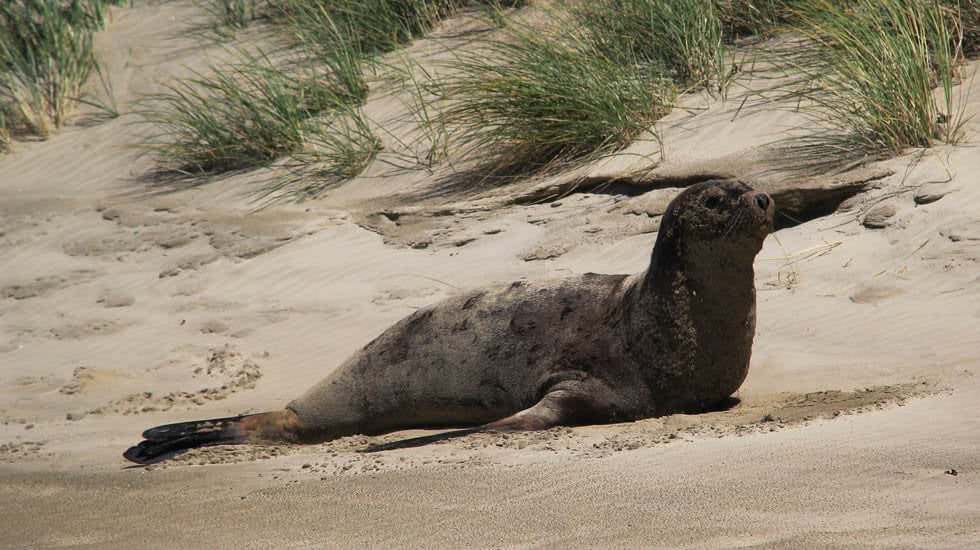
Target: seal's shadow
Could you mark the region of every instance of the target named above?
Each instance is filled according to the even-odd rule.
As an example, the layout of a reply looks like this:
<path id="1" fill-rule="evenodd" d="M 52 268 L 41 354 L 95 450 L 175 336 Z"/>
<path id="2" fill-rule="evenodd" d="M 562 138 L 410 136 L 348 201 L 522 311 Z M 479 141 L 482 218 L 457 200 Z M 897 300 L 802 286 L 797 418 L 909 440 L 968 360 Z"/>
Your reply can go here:
<path id="1" fill-rule="evenodd" d="M 477 433 L 494 433 L 478 427 L 472 428 L 459 429 L 441 433 L 415 437 L 378 444 L 373 444 L 356 452 L 366 454 L 401 449 L 415 448 L 458 438 Z M 725 412 L 734 409 L 742 402 L 738 397 L 731 396 L 719 402 L 706 407 L 691 411 L 681 411 L 685 414 L 699 414 Z"/>
<path id="2" fill-rule="evenodd" d="M 366 454 L 399 449 L 403 449 L 420 447 L 435 443 L 454 439 L 476 433 L 487 432 L 479 428 L 465 428 L 424 436 L 420 436 L 389 442 L 378 444 L 373 444 L 356 452 Z"/>

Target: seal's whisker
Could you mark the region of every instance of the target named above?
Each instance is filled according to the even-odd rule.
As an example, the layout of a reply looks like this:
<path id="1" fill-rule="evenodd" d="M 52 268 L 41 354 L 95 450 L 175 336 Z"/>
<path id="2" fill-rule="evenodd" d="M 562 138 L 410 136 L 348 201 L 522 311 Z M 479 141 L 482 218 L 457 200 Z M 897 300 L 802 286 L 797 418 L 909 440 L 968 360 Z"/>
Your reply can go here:
<path id="1" fill-rule="evenodd" d="M 777 209 L 776 214 L 783 216 L 783 217 L 792 222 L 798 224 L 803 224 L 804 222 L 790 215 L 785 213 L 784 211 Z"/>
<path id="2" fill-rule="evenodd" d="M 724 234 L 723 238 L 728 238 L 732 231 L 734 229 L 740 224 L 741 220 L 744 215 L 745 211 L 743 210 L 739 210 L 729 223 Z"/>

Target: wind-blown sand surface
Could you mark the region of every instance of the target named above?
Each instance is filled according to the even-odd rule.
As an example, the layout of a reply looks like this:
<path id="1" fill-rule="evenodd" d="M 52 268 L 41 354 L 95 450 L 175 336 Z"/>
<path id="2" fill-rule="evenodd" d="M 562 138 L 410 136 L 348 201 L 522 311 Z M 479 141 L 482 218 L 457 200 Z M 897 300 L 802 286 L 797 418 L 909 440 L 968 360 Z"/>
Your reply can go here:
<path id="1" fill-rule="evenodd" d="M 679 110 L 660 123 L 666 149 L 663 163 L 639 177 L 634 170 L 651 167 L 651 142 L 564 177 L 497 189 L 449 186 L 423 171 L 395 174 L 382 162 L 319 201 L 255 210 L 247 194 L 262 174 L 237 175 L 198 187 L 166 191 L 150 182 L 154 161 L 130 147 L 147 128 L 132 125 L 134 115 L 99 122 L 82 112 L 75 123 L 44 143 L 20 143 L 0 163 L 0 547 L 291 548 L 348 546 L 785 547 L 976 548 L 980 541 L 980 228 L 980 120 L 967 124 L 967 145 L 919 152 L 832 179 L 789 179 L 767 173 L 757 149 L 800 120 L 777 108 L 742 110 L 737 90 L 726 103 L 690 97 L 708 110 Z M 751 370 L 734 407 L 727 411 L 524 434 L 475 435 L 414 448 L 362 453 L 369 445 L 438 432 L 413 431 L 306 446 L 202 448 L 149 468 L 129 467 L 120 454 L 147 426 L 280 408 L 403 315 L 466 288 L 582 272 L 631 273 L 645 268 L 663 209 L 680 184 L 707 174 L 740 175 L 807 222 L 770 236 L 756 264 L 759 323 Z M 114 23 L 98 39 L 123 112 L 159 83 L 227 54 L 180 35 L 180 23 L 200 17 L 186 2 L 115 11 Z M 376 93 L 366 110 L 377 122 L 398 110 L 397 98 Z M 453 40 L 436 35 L 409 48 L 420 60 Z M 980 83 L 969 81 L 968 113 L 980 113 Z"/>

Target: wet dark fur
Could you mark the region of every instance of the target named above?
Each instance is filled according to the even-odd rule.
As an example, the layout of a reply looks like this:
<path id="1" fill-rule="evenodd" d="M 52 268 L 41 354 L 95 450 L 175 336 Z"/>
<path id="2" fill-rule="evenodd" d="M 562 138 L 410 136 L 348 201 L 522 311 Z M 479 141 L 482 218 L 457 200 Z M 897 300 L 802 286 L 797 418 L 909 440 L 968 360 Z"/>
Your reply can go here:
<path id="1" fill-rule="evenodd" d="M 217 421 L 173 425 L 146 431 L 144 443 L 127 451 L 128 459 L 143 463 L 179 448 L 222 442 L 263 441 L 317 442 L 355 433 L 376 434 L 412 427 L 477 426 L 487 430 L 543 429 L 556 425 L 615 422 L 677 412 L 705 410 L 727 399 L 738 389 L 747 374 L 755 325 L 755 298 L 753 261 L 772 225 L 773 204 L 769 197 L 735 181 L 712 181 L 691 186 L 672 202 L 663 218 L 649 269 L 633 276 L 588 274 L 552 282 L 516 282 L 506 287 L 471 292 L 420 310 L 392 326 L 283 411 Z"/>

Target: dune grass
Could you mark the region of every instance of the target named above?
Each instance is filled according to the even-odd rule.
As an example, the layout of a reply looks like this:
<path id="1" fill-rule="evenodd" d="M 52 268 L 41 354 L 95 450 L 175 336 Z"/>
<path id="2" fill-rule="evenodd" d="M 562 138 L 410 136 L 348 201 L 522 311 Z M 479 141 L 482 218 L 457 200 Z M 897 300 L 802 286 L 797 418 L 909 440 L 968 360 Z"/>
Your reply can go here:
<path id="1" fill-rule="evenodd" d="M 715 0 L 600 0 L 596 2 L 561 4 L 566 13 L 550 10 L 551 26 L 545 30 L 514 22 L 476 49 L 460 55 L 448 67 L 453 75 L 442 88 L 449 99 L 441 118 L 453 132 L 453 140 L 471 152 L 489 156 L 490 174 L 521 174 L 565 165 L 570 160 L 589 160 L 621 149 L 639 136 L 652 131 L 654 122 L 669 112 L 679 91 L 699 88 L 724 91 L 732 78 L 730 54 L 724 41 L 723 26 Z"/>
<path id="2" fill-rule="evenodd" d="M 963 45 L 964 53 L 970 57 L 980 55 L 980 2 L 973 0 L 945 0 L 952 17 L 960 21 L 963 38 Z"/>
<path id="3" fill-rule="evenodd" d="M 348 113 L 338 119 L 339 137 L 351 137 L 353 149 L 373 149 L 358 144 L 370 142 L 367 128 L 351 110 L 365 100 L 369 89 L 363 73 L 363 64 L 376 55 L 391 50 L 431 28 L 432 24 L 461 5 L 458 0 L 265 0 L 260 4 L 251 0 L 212 0 L 212 12 L 237 18 L 228 24 L 245 24 L 258 13 L 272 14 L 296 54 L 274 63 L 264 56 L 254 57 L 242 54 L 239 62 L 226 67 L 212 67 L 207 75 L 199 74 L 168 87 L 167 92 L 146 98 L 143 118 L 159 128 L 146 145 L 171 169 L 190 174 L 211 174 L 266 165 L 283 156 L 301 153 L 306 139 L 316 133 L 310 128 L 323 126 L 315 118 L 335 112 Z M 320 138 L 321 157 L 339 158 L 340 143 Z"/>
<path id="4" fill-rule="evenodd" d="M 13 0 L 0 4 L 0 101 L 8 115 L 8 125 L 15 127 L 23 127 L 26 132 L 45 138 L 62 125 L 76 104 L 82 87 L 97 65 L 93 47 L 93 33 L 103 27 L 109 5 L 123 3 L 116 0 L 92 0 L 88 2 L 70 2 L 63 0 Z"/>
<path id="5" fill-rule="evenodd" d="M 729 75 L 726 48 L 723 42 L 723 27 L 715 0 L 600 0 L 579 5 L 573 11 L 579 23 L 587 29 L 597 48 L 607 57 L 626 63 L 640 63 L 652 65 L 654 69 L 671 78 L 682 86 L 705 86 L 724 87 Z"/>
<path id="6" fill-rule="evenodd" d="M 10 135 L 8 127 L 7 129 L 6 115 L 1 107 L 0 109 L 0 152 L 5 152 L 9 150 L 10 146 Z"/>
<path id="7" fill-rule="evenodd" d="M 235 30 L 242 29 L 259 19 L 267 19 L 276 23 L 285 23 L 294 30 L 299 29 L 307 37 L 316 37 L 325 18 L 332 20 L 331 25 L 343 30 L 349 39 L 358 40 L 358 47 L 372 53 L 387 52 L 427 32 L 440 20 L 453 13 L 466 4 L 467 0 L 205 0 L 203 6 L 217 23 Z M 319 38 L 332 38 L 330 30 L 327 35 Z"/>
<path id="8" fill-rule="evenodd" d="M 609 55 L 604 47 L 594 43 L 587 32 L 566 26 L 549 31 L 511 23 L 496 38 L 485 41 L 480 47 L 461 54 L 448 66 L 453 75 L 442 87 L 449 101 L 440 118 L 453 132 L 453 140 L 470 154 L 477 153 L 488 161 L 491 174 L 534 171 L 578 159 L 591 158 L 620 149 L 648 130 L 652 123 L 667 112 L 674 96 L 674 88 L 667 78 L 640 63 Z"/>
<path id="9" fill-rule="evenodd" d="M 290 26 L 304 37 L 304 43 L 320 43 L 324 48 L 332 46 L 339 30 L 344 39 L 353 42 L 352 46 L 368 55 L 389 52 L 431 30 L 437 22 L 456 11 L 462 4 L 461 0 L 332 0 L 328 2 L 317 0 L 284 0 L 282 7 L 290 22 Z M 330 24 L 325 29 L 324 24 L 329 20 Z"/>
<path id="10" fill-rule="evenodd" d="M 810 0 L 714 0 L 722 25 L 726 40 L 731 41 L 751 36 L 766 38 L 783 29 L 793 20 L 798 9 Z M 838 6 L 852 0 L 838 0 Z"/>
<path id="11" fill-rule="evenodd" d="M 283 165 L 286 173 L 273 178 L 256 193 L 257 200 L 266 205 L 282 201 L 300 202 L 307 199 L 315 198 L 337 185 L 360 175 L 382 149 L 381 141 L 376 137 L 362 111 L 357 107 L 348 107 L 330 117 L 309 121 L 304 148 L 292 154 Z"/>
<path id="12" fill-rule="evenodd" d="M 809 170 L 825 170 L 899 154 L 909 147 L 928 147 L 936 141 L 955 142 L 959 135 L 961 116 L 955 105 L 954 88 L 960 46 L 956 20 L 940 2 L 933 0 L 854 0 L 850 2 L 813 0 L 796 8 L 794 29 L 803 39 L 776 50 L 777 60 L 791 76 L 791 82 L 781 84 L 781 96 L 795 99 L 817 129 L 788 141 L 789 157 Z"/>
<path id="13" fill-rule="evenodd" d="M 262 0 L 206 0 L 203 4 L 203 8 L 221 25 L 236 30 L 244 29 L 252 22 L 261 17 L 264 8 L 268 7 L 266 2 Z"/>
<path id="14" fill-rule="evenodd" d="M 344 109 L 363 100 L 363 95 L 352 97 L 349 89 L 328 70 L 296 66 L 280 60 L 274 61 L 265 55 L 240 52 L 238 61 L 229 65 L 211 67 L 210 73 L 179 80 L 168 86 L 166 92 L 145 98 L 140 113 L 145 121 L 156 126 L 159 132 L 150 137 L 145 146 L 156 153 L 169 170 L 192 174 L 210 174 L 268 165 L 281 156 L 302 151 L 305 137 L 315 125 L 314 118 Z"/>

